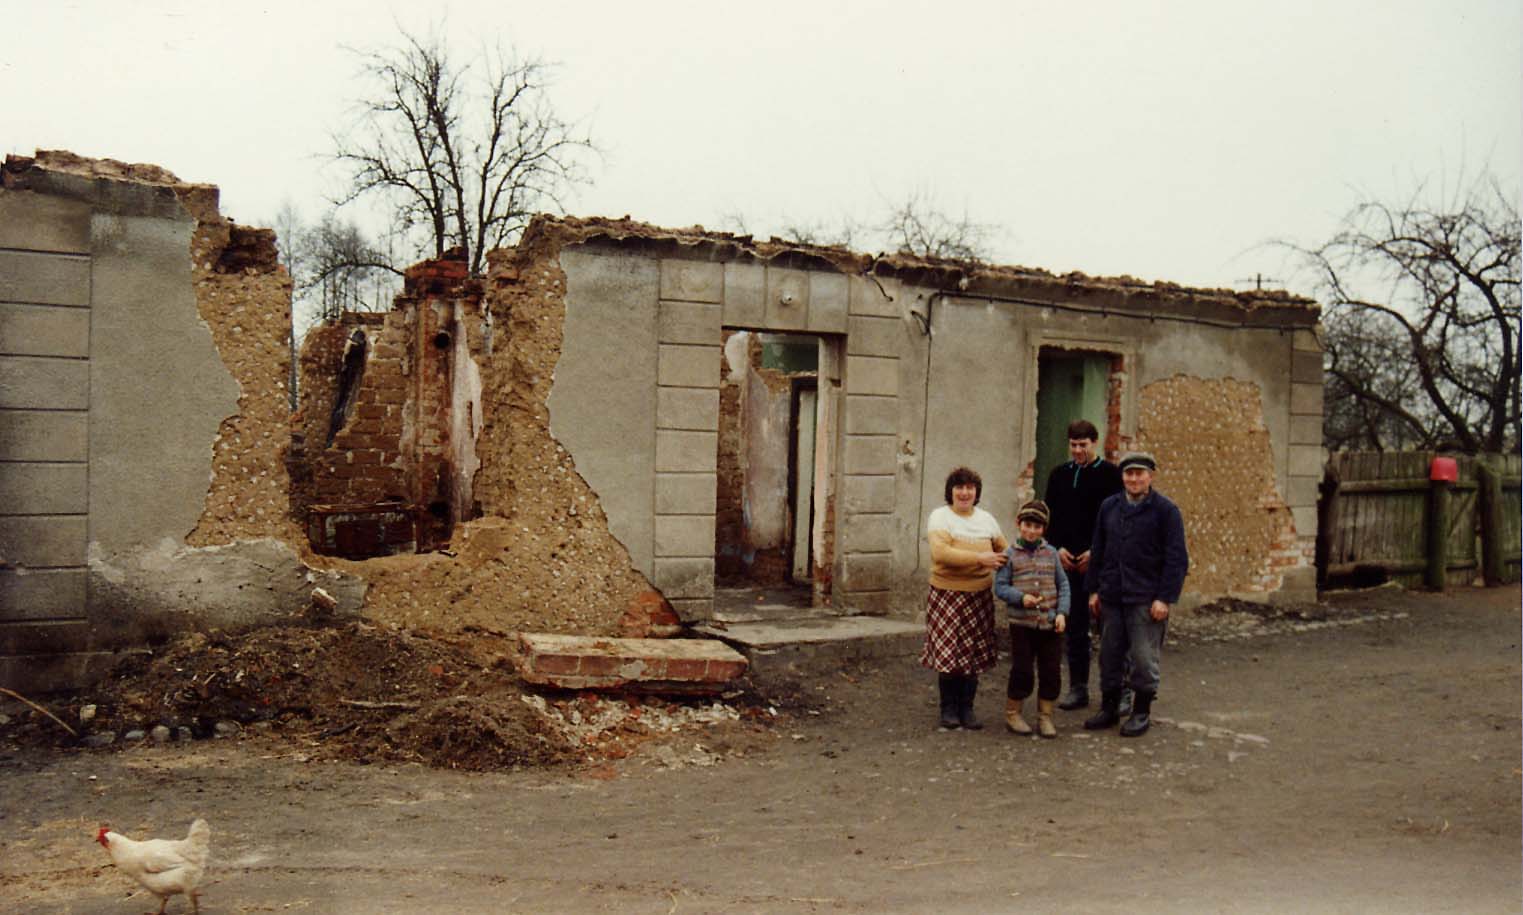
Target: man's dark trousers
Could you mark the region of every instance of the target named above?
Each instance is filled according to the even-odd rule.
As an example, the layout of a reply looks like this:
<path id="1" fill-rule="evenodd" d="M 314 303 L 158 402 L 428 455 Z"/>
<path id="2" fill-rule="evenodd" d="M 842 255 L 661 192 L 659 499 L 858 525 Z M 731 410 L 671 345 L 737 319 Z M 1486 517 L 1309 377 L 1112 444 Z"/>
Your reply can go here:
<path id="1" fill-rule="evenodd" d="M 1088 605 L 1089 595 L 1085 582 L 1085 574 L 1077 571 L 1066 571 L 1070 587 L 1070 612 L 1067 619 L 1066 642 L 1070 689 L 1087 689 L 1088 684 L 1091 658 L 1091 642 L 1090 638 L 1091 616 Z"/>

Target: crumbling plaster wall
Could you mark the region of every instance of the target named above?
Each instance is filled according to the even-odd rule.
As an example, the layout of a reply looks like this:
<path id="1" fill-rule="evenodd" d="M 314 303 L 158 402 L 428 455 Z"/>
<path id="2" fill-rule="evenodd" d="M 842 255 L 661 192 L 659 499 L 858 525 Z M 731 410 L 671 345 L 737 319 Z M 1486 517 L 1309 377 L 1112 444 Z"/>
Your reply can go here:
<path id="1" fill-rule="evenodd" d="M 1120 354 L 1127 369 L 1118 375 L 1120 422 L 1107 446 L 1154 448 L 1161 465 L 1156 486 L 1167 494 L 1179 489 L 1195 554 L 1186 587 L 1191 599 L 1231 593 L 1301 599 L 1315 594 L 1310 552 L 1315 533 L 1315 455 L 1321 434 L 1307 420 L 1320 406 L 1320 359 L 1307 327 L 1314 316 L 1276 318 L 1277 326 L 1253 328 L 1127 316 L 1116 306 L 1083 311 L 971 296 L 937 296 L 927 288 L 908 288 L 904 307 L 931 313 L 927 377 L 914 358 L 901 359 L 905 388 L 923 385 L 925 470 L 919 493 L 923 508 L 914 536 L 920 548 L 918 569 L 897 588 L 900 602 L 911 602 L 923 589 L 930 562 L 923 540 L 924 515 L 943 502 L 943 480 L 952 467 L 966 463 L 984 475 L 983 504 L 1010 531 L 1016 507 L 1043 484 L 1029 477 L 1034 452 L 1036 359 L 1042 345 L 1067 345 Z M 1199 461 L 1231 461 L 1253 468 L 1212 483 Z M 905 430 L 906 450 L 917 450 L 913 426 Z M 1166 297 L 1152 307 L 1169 309 Z M 1179 376 L 1181 383 L 1157 384 Z"/>
<path id="2" fill-rule="evenodd" d="M 563 251 L 567 236 L 532 229 L 515 249 L 492 252 L 483 300 L 491 316 L 490 339 L 481 327 L 469 328 L 468 349 L 479 373 L 480 400 L 470 408 L 481 432 L 472 449 L 480 465 L 472 480 L 472 500 L 483 516 L 455 525 L 450 553 L 383 557 L 359 563 L 329 560 L 370 580 L 367 613 L 397 624 L 451 630 L 473 627 L 494 633 L 522 629 L 580 634 L 633 635 L 670 634 L 675 619 L 639 569 L 649 567 L 650 478 L 653 444 L 649 423 L 626 424 L 626 414 L 653 416 L 654 407 L 626 394 L 632 379 L 647 374 L 654 389 L 654 351 L 653 314 L 641 319 L 639 275 L 619 277 L 614 286 L 632 297 L 607 299 L 604 290 L 587 302 L 583 288 L 571 284 L 569 299 L 581 304 L 568 310 L 568 278 L 561 262 L 577 263 L 576 251 Z M 615 442 L 609 461 L 580 468 L 552 429 L 551 389 L 562 382 L 577 392 L 570 409 L 584 412 L 555 431 L 574 443 L 590 436 Z M 645 504 L 646 528 L 618 528 L 621 500 Z M 585 476 L 611 476 L 601 501 Z M 636 345 L 644 319 L 652 341 L 646 348 Z M 595 271 L 579 272 L 595 285 Z"/>
<path id="3" fill-rule="evenodd" d="M 0 541 L 32 541 L 40 524 L 58 550 L 35 561 L 8 547 L 0 574 L 8 582 L 46 570 L 67 570 L 64 554 L 77 551 L 83 586 L 69 607 L 42 604 L 24 589 L 0 588 L 10 596 L 0 618 L 0 668 L 44 689 L 81 683 L 98 674 L 113 652 L 185 627 L 242 626 L 283 619 L 304 607 L 314 580 L 328 583 L 348 612 L 357 608 L 362 590 L 356 583 L 311 574 L 291 545 L 295 531 L 286 513 L 286 473 L 282 461 L 289 282 L 274 263 L 272 234 L 236 226 L 218 215 L 216 187 L 184 184 L 163 169 L 40 151 L 35 157 L 10 157 L 4 168 L 4 205 L 26 239 L 74 238 L 78 245 L 64 253 L 7 263 L 16 275 L 0 285 L 22 290 L 36 285 L 36 269 L 61 256 L 84 268 L 85 284 L 66 304 L 82 319 L 75 363 L 82 383 L 70 407 L 87 432 L 76 459 L 88 468 L 86 488 L 72 514 L 6 515 Z M 51 333 L 40 326 L 24 332 L 38 343 Z M 209 579 L 231 586 L 208 588 Z"/>
<path id="4" fill-rule="evenodd" d="M 1187 521 L 1186 534 L 1191 556 L 1189 590 L 1211 595 L 1265 593 L 1281 588 L 1284 570 L 1309 558 L 1298 538 L 1294 520 L 1277 484 L 1271 434 L 1265 423 L 1264 399 L 1257 384 L 1230 378 L 1203 378 L 1181 374 L 1144 385 L 1139 397 L 1138 446 L 1155 454 L 1163 462 L 1154 484 L 1176 502 Z"/>

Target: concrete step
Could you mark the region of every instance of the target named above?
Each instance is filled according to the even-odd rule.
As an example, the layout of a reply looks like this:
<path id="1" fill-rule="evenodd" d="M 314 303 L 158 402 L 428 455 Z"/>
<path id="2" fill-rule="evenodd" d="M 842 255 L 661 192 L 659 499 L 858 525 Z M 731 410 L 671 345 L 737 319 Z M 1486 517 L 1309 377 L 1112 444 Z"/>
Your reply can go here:
<path id="1" fill-rule="evenodd" d="M 840 615 L 828 607 L 819 608 L 811 606 L 811 592 L 806 588 L 773 587 L 769 588 L 715 588 L 713 620 L 726 623 L 773 622 L 787 620 L 822 618 Z"/>
<path id="2" fill-rule="evenodd" d="M 834 616 L 836 617 L 733 623 L 706 623 L 693 627 L 694 633 L 723 641 L 747 657 L 755 674 L 765 675 L 786 672 L 801 674 L 817 673 L 838 667 L 843 663 L 918 653 L 924 636 L 924 624 L 915 622 L 871 616 Z"/>

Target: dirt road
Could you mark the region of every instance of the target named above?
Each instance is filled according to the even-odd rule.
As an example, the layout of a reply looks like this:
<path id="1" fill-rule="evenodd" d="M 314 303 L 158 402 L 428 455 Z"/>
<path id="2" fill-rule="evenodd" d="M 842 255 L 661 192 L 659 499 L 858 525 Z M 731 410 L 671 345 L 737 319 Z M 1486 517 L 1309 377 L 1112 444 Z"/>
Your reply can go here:
<path id="1" fill-rule="evenodd" d="M 137 913 L 155 906 L 89 841 L 99 821 L 136 834 L 179 832 L 197 814 L 214 826 L 214 864 L 203 895 L 204 913 L 307 911 L 321 913 L 460 912 L 1518 912 L 1523 905 L 1520 871 L 1520 598 L 1517 586 L 1440 597 L 1381 591 L 1341 596 L 1338 613 L 1323 622 L 1220 626 L 1195 632 L 1181 620 L 1166 650 L 1158 726 L 1138 741 L 1081 732 L 1080 713 L 1060 713 L 1060 740 L 1016 739 L 999 728 L 946 734 L 933 729 L 934 682 L 908 658 L 868 671 L 846 671 L 809 685 L 819 712 L 785 711 L 768 736 L 697 733 L 618 767 L 477 775 L 424 769 L 303 762 L 272 740 L 254 739 L 110 752 L 11 751 L 0 763 L 0 909 L 36 913 Z M 1003 665 L 980 691 L 979 710 L 993 723 L 1001 708 Z"/>

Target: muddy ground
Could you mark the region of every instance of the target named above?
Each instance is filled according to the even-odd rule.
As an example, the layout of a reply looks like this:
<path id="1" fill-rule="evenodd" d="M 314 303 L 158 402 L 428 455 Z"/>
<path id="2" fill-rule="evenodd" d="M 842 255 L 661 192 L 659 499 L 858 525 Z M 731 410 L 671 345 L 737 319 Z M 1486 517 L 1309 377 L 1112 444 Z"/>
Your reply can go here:
<path id="1" fill-rule="evenodd" d="M 195 815 L 212 822 L 214 859 L 203 893 L 203 912 L 1050 912 L 1516 912 L 1523 908 L 1520 868 L 1520 593 L 1517 586 L 1436 596 L 1385 590 L 1339 595 L 1328 608 L 1270 617 L 1232 606 L 1175 624 L 1166 653 L 1157 727 L 1137 741 L 1081 732 L 1081 713 L 1059 713 L 1059 740 L 1016 739 L 999 728 L 949 733 L 933 729 L 934 681 L 909 658 L 824 673 L 803 683 L 775 682 L 777 716 L 748 696 L 724 705 L 655 706 L 642 715 L 663 722 L 608 753 L 587 752 L 601 708 L 551 697 L 550 712 L 581 727 L 569 737 L 575 759 L 509 771 L 461 772 L 387 758 L 326 759 L 311 731 L 245 728 L 237 737 L 89 750 L 0 741 L 0 898 L 6 911 L 97 913 L 146 912 L 157 904 L 110 866 L 91 838 L 100 822 L 132 835 L 180 833 Z M 980 712 L 992 722 L 1000 715 L 1002 666 L 979 693 Z M 628 708 L 609 714 L 627 728 Z"/>

